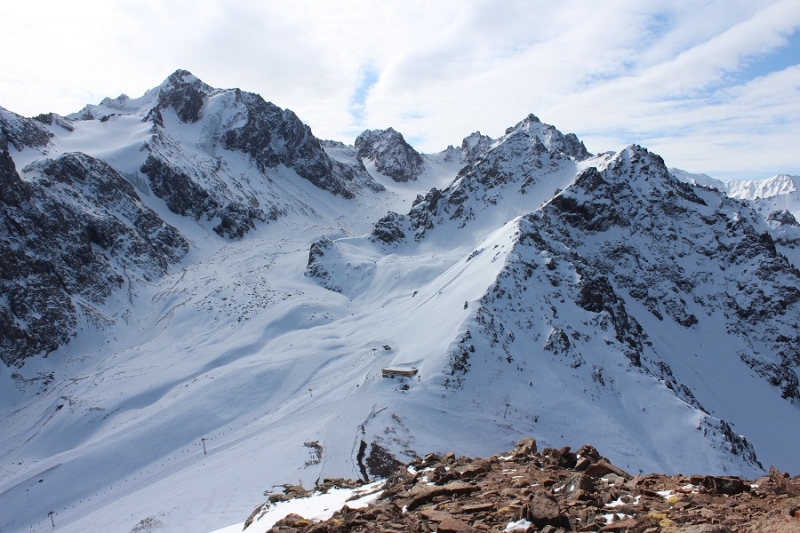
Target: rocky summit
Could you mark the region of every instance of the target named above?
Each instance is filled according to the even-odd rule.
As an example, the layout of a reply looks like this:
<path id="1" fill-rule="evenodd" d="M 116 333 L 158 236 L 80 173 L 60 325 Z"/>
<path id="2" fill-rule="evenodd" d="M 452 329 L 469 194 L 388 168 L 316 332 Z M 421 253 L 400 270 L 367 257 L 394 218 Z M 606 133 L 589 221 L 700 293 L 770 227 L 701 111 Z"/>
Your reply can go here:
<path id="1" fill-rule="evenodd" d="M 366 130 L 356 138 L 354 147 L 358 156 L 373 163 L 377 171 L 389 177 L 396 182 L 404 182 L 417 179 L 424 171 L 425 162 L 423 157 L 406 142 L 402 134 L 391 128 L 384 130 Z"/>
<path id="2" fill-rule="evenodd" d="M 800 475 L 793 478 L 771 467 L 768 475 L 755 480 L 747 480 L 734 476 L 641 474 L 633 475 L 612 464 L 590 444 L 573 451 L 569 447 L 538 449 L 534 438 L 524 438 L 510 451 L 484 459 L 431 454 L 398 469 L 386 482 L 377 503 L 354 509 L 346 505 L 326 521 L 312 521 L 294 513 L 276 522 L 269 532 L 274 533 L 404 532 L 427 533 L 527 532 L 556 533 L 576 532 L 622 533 L 787 533 L 800 531 Z M 257 529 L 257 518 L 270 509 L 269 504 L 257 508 L 245 526 L 245 532 Z M 327 484 L 316 490 L 325 492 L 332 483 L 336 486 L 354 486 L 353 482 L 325 480 Z M 295 497 L 309 496 L 297 487 L 287 487 L 286 491 Z"/>

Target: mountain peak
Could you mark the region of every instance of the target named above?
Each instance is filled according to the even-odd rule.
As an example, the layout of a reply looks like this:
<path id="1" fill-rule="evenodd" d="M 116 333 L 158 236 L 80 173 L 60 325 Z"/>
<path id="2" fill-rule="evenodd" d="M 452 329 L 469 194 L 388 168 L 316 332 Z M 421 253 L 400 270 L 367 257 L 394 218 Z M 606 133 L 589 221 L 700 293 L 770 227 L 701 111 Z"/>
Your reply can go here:
<path id="1" fill-rule="evenodd" d="M 494 141 L 489 136 L 483 135 L 480 131 L 476 131 L 463 139 L 461 146 L 461 163 L 473 163 L 484 156 L 491 146 Z"/>
<path id="2" fill-rule="evenodd" d="M 406 142 L 402 134 L 390 127 L 384 130 L 367 130 L 358 136 L 355 142 L 355 148 L 358 156 L 373 162 L 377 170 L 397 182 L 404 182 L 416 180 L 424 171 L 424 161 L 421 155 Z"/>
<path id="3" fill-rule="evenodd" d="M 529 113 L 529 114 L 523 122 L 534 123 L 542 123 L 540 119 L 532 113 Z"/>
<path id="4" fill-rule="evenodd" d="M 786 174 L 779 174 L 772 177 L 761 180 L 755 180 L 741 181 L 733 180 L 728 182 L 728 190 L 731 195 L 735 197 L 756 199 L 757 198 L 767 198 L 792 193 L 796 193 L 800 188 L 800 176 L 793 176 Z"/>
<path id="5" fill-rule="evenodd" d="M 169 107 L 173 108 L 181 121 L 185 123 L 193 123 L 199 121 L 205 97 L 212 93 L 214 89 L 186 70 L 179 69 L 169 76 L 159 88 L 159 96 L 156 108 L 162 110 Z M 158 123 L 158 116 L 153 112 L 153 118 Z"/>
<path id="6" fill-rule="evenodd" d="M 166 81 L 172 84 L 179 84 L 194 83 L 198 82 L 202 83 L 197 77 L 187 70 L 183 69 L 178 69 L 168 77 Z"/>
<path id="7" fill-rule="evenodd" d="M 158 88 L 161 93 L 174 91 L 183 89 L 187 87 L 192 87 L 201 93 L 209 93 L 214 91 L 214 88 L 205 83 L 190 72 L 182 69 L 178 69 L 169 76 Z"/>
<path id="8" fill-rule="evenodd" d="M 543 144 L 547 151 L 552 152 L 561 152 L 577 160 L 582 160 L 587 158 L 591 155 L 582 143 L 574 133 L 564 134 L 553 126 L 542 122 L 539 118 L 532 114 L 530 114 L 525 118 L 514 126 L 506 129 L 505 134 L 501 141 L 516 135 L 524 135 L 532 139 L 533 142 Z"/>

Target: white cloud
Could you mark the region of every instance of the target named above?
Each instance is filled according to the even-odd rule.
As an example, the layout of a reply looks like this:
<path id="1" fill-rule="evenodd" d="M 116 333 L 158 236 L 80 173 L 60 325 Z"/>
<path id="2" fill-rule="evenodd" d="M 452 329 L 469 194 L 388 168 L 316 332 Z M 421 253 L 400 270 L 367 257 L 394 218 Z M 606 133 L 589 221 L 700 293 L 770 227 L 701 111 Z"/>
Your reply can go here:
<path id="1" fill-rule="evenodd" d="M 795 1 L 619 1 L 603 3 L 575 0 L 561 2 L 464 0 L 368 2 L 201 0 L 91 2 L 87 1 L 31 0 L 5 8 L 0 44 L 7 51 L 0 79 L 0 105 L 28 116 L 50 110 L 67 114 L 106 96 L 139 95 L 178 68 L 186 68 L 213 86 L 243 88 L 294 111 L 322 137 L 351 141 L 360 129 L 393 126 L 425 151 L 439 150 L 477 129 L 496 137 L 531 111 L 561 129 L 578 133 L 593 151 L 616 149 L 636 141 L 664 155 L 670 165 L 726 176 L 784 171 L 800 173 L 800 156 L 795 156 L 800 118 L 797 69 L 790 68 L 753 80 L 737 80 L 735 74 L 750 62 L 779 49 L 800 26 L 800 5 Z"/>

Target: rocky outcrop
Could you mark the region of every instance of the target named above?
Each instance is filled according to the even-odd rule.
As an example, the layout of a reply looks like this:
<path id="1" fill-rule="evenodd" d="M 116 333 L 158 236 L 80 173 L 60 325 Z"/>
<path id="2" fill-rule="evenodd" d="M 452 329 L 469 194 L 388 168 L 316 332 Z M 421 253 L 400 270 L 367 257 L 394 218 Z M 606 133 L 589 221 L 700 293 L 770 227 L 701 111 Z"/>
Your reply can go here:
<path id="1" fill-rule="evenodd" d="M 569 447 L 536 451 L 535 440 L 526 439 L 513 451 L 483 459 L 432 454 L 399 469 L 388 479 L 377 503 L 356 510 L 346 505 L 329 519 L 319 523 L 294 514 L 280 520 L 268 531 L 288 533 L 414 531 L 429 532 L 474 533 L 482 531 L 509 531 L 558 533 L 575 532 L 700 533 L 761 532 L 790 533 L 800 527 L 800 479 L 772 469 L 769 475 L 752 482 L 731 476 L 647 474 L 633 476 L 611 464 L 588 444 L 573 452 Z"/>
<path id="2" fill-rule="evenodd" d="M 334 282 L 330 273 L 325 266 L 325 256 L 336 253 L 333 242 L 326 236 L 311 244 L 309 252 L 309 257 L 305 273 L 306 277 L 316 278 L 322 286 L 329 290 L 336 292 L 342 292 L 342 287 Z"/>
<path id="3" fill-rule="evenodd" d="M 695 376 L 715 375 L 715 365 L 729 365 L 739 375 L 758 376 L 774 387 L 773 392 L 791 404 L 800 400 L 797 376 L 800 369 L 800 348 L 796 332 L 800 327 L 800 272 L 780 250 L 789 240 L 776 241 L 769 232 L 776 225 L 787 231 L 796 229 L 786 215 L 767 220 L 751 207 L 716 190 L 688 185 L 672 177 L 660 157 L 635 144 L 616 154 L 602 154 L 549 197 L 542 194 L 543 180 L 576 167 L 586 151 L 530 117 L 513 128 L 475 163 L 465 167 L 451 186 L 418 197 L 408 215 L 389 214 L 376 224 L 370 239 L 385 246 L 387 253 L 401 243 L 431 239 L 434 232 L 456 237 L 461 228 L 485 226 L 481 222 L 501 211 L 515 227 L 512 246 L 496 279 L 479 301 L 465 304 L 470 314 L 448 352 L 442 369 L 444 387 L 456 391 L 481 390 L 492 383 L 486 375 L 501 375 L 520 386 L 536 387 L 537 365 L 553 362 L 560 365 L 565 388 L 577 387 L 590 397 L 618 397 L 610 369 L 624 368 L 656 380 L 656 386 L 697 410 L 703 437 L 734 461 L 760 468 L 752 444 L 728 421 L 713 418 L 715 393 Z M 692 360 L 673 363 L 676 351 L 688 352 Z M 729 347 L 716 351 L 710 337 Z M 525 204 L 524 194 L 536 195 L 536 201 Z M 465 261 L 484 251 L 476 247 Z"/>
<path id="4" fill-rule="evenodd" d="M 331 159 L 325 152 L 317 138 L 313 136 L 310 128 L 301 122 L 291 110 L 283 110 L 271 103 L 265 101 L 258 95 L 236 90 L 236 100 L 243 107 L 245 118 L 243 125 L 228 129 L 220 133 L 221 143 L 226 149 L 239 151 L 248 154 L 262 170 L 276 167 L 282 164 L 293 169 L 302 177 L 322 189 L 345 198 L 353 198 L 355 195 L 352 184 L 361 181 L 371 181 L 363 170 L 346 165 Z"/>
<path id="5" fill-rule="evenodd" d="M 176 70 L 162 85 L 156 109 L 161 110 L 168 108 L 173 108 L 181 122 L 188 123 L 194 123 L 198 121 L 204 104 L 204 100 L 214 90 L 185 70 Z"/>
<path id="6" fill-rule="evenodd" d="M 791 226 L 800 226 L 800 225 L 792 213 L 784 209 L 771 212 L 767 217 L 767 221 L 774 221 L 782 226 L 786 225 Z"/>
<path id="7" fill-rule="evenodd" d="M 465 164 L 473 164 L 485 156 L 494 141 L 488 136 L 481 134 L 480 131 L 476 131 L 463 139 L 460 154 L 460 161 Z"/>
<path id="8" fill-rule="evenodd" d="M 28 119 L 0 107 L 0 131 L 4 139 L 4 146 L 11 145 L 18 151 L 22 151 L 25 147 L 40 148 L 47 146 L 50 141 L 51 134 L 42 125 L 46 120 L 41 121 Z"/>
<path id="9" fill-rule="evenodd" d="M 36 121 L 46 125 L 55 125 L 69 132 L 75 131 L 71 120 L 51 112 L 38 115 L 32 118 Z"/>
<path id="10" fill-rule="evenodd" d="M 259 222 L 263 222 L 268 219 L 275 220 L 280 214 L 280 209 L 272 208 L 267 215 L 255 199 L 245 199 L 229 193 L 226 185 L 222 184 L 215 190 L 203 187 L 198 181 L 188 174 L 187 170 L 172 164 L 166 159 L 150 155 L 140 170 L 149 177 L 151 189 L 155 195 L 163 199 L 170 210 L 178 214 L 198 220 L 219 220 L 212 228 L 219 235 L 231 238 L 241 238 Z"/>
<path id="11" fill-rule="evenodd" d="M 670 319 L 686 328 L 691 328 L 721 308 L 727 320 L 726 333 L 741 336 L 750 346 L 762 343 L 773 347 L 776 359 L 742 353 L 742 360 L 779 388 L 784 398 L 799 399 L 794 369 L 800 368 L 796 340 L 787 332 L 799 326 L 795 310 L 800 303 L 800 274 L 785 257 L 777 253 L 769 235 L 758 230 L 760 216 L 715 191 L 704 190 L 701 197 L 690 187 L 670 177 L 660 158 L 639 147 L 632 147 L 613 159 L 604 172 L 589 168 L 576 179 L 574 185 L 555 198 L 537 215 L 530 216 L 530 227 L 537 233 L 528 237 L 536 248 L 548 250 L 549 256 L 561 256 L 562 263 L 571 264 L 584 280 L 577 289 L 576 302 L 585 309 L 598 312 L 602 306 L 615 325 L 617 338 L 642 339 L 637 342 L 626 341 L 632 361 L 643 359 L 642 329 L 626 319 L 625 304 L 615 310 L 599 302 L 619 301 L 613 293 L 621 291 L 640 303 L 660 320 Z M 563 243 L 575 252 L 571 255 L 563 254 L 556 243 Z M 729 281 L 722 287 L 711 281 L 721 276 Z M 607 275 L 612 283 L 599 283 L 598 275 Z M 734 208 L 738 214 L 732 220 L 728 215 Z M 685 265 L 693 265 L 691 272 Z"/>
<path id="12" fill-rule="evenodd" d="M 79 313 L 91 313 L 134 277 L 152 281 L 165 274 L 169 266 L 177 262 L 188 252 L 188 243 L 174 228 L 166 224 L 151 210 L 141 203 L 132 185 L 107 164 L 83 154 L 65 154 L 54 160 L 44 159 L 25 168 L 26 180 L 21 179 L 9 155 L 5 136 L 0 135 L 0 285 L 5 296 L 0 305 L 0 353 L 5 364 L 20 366 L 27 357 L 51 352 L 69 341 L 75 333 Z"/>
<path id="13" fill-rule="evenodd" d="M 406 224 L 406 216 L 391 212 L 379 220 L 374 227 L 371 236 L 373 240 L 381 241 L 387 244 L 398 242 L 406 237 L 406 235 L 403 229 Z"/>
<path id="14" fill-rule="evenodd" d="M 358 156 L 373 162 L 377 171 L 397 182 L 404 182 L 417 179 L 425 170 L 424 158 L 408 144 L 400 133 L 391 128 L 384 130 L 367 130 L 360 134 L 355 141 L 355 148 Z"/>

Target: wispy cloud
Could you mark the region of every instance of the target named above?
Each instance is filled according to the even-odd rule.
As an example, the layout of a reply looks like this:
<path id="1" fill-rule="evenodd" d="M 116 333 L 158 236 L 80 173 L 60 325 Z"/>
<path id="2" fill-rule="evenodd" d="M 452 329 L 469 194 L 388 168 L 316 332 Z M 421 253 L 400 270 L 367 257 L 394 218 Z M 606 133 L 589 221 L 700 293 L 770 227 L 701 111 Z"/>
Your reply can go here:
<path id="1" fill-rule="evenodd" d="M 123 91 L 134 97 L 160 82 L 175 68 L 186 68 L 212 85 L 252 90 L 281 106 L 291 108 L 322 137 L 351 141 L 361 129 L 393 126 L 424 151 L 437 151 L 478 129 L 496 137 L 531 111 L 563 130 L 578 133 L 593 151 L 606 151 L 636 141 L 662 154 L 669 164 L 722 177 L 760 176 L 781 171 L 800 174 L 800 160 L 796 147 L 800 138 L 800 4 L 796 0 L 618 1 L 602 4 L 581 0 L 440 1 L 328 2 L 297 0 L 290 3 L 231 0 L 121 1 L 101 4 L 50 0 L 32 0 L 6 7 L 0 44 L 7 51 L 0 79 L 0 105 L 28 115 L 50 110 L 65 114 Z"/>

